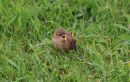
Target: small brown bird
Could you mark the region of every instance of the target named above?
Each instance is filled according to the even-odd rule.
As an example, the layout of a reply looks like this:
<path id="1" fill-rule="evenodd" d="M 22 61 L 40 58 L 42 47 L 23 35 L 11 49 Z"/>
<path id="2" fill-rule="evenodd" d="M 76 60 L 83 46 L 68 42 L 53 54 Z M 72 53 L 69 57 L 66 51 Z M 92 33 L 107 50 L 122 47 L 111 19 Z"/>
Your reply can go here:
<path id="1" fill-rule="evenodd" d="M 62 29 L 59 29 L 55 31 L 53 36 L 52 39 L 52 44 L 54 47 L 55 48 L 62 51 L 66 52 L 72 49 L 76 49 L 76 42 L 74 38 L 71 34 L 72 33 L 67 32 L 65 29 L 61 28 Z"/>

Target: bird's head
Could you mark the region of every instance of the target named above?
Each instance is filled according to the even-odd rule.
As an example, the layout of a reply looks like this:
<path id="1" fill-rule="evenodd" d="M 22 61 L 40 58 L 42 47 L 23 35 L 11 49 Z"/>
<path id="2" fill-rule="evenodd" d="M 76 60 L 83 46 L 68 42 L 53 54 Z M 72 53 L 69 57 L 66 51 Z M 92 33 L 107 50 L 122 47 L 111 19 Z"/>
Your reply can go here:
<path id="1" fill-rule="evenodd" d="M 59 29 L 55 31 L 54 36 L 61 38 L 66 41 L 67 41 L 67 33 L 65 29 Z"/>

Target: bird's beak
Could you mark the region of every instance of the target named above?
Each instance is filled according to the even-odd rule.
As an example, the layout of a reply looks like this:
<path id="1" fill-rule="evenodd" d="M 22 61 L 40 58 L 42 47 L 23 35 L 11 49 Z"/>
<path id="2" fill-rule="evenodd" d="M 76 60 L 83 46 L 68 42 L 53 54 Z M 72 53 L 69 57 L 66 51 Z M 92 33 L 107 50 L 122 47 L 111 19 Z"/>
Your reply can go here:
<path id="1" fill-rule="evenodd" d="M 67 39 L 66 36 L 68 35 L 63 35 L 63 37 L 67 43 Z"/>

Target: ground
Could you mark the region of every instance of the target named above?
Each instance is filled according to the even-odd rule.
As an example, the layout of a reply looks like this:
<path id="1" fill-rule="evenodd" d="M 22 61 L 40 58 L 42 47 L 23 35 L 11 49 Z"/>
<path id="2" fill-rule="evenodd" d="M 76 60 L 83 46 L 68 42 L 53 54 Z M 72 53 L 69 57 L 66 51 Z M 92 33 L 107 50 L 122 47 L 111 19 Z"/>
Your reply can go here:
<path id="1" fill-rule="evenodd" d="M 0 0 L 0 82 L 12 81 L 19 82 L 129 82 L 130 80 L 130 0 Z M 54 49 L 51 44 L 51 38 L 55 29 L 59 28 L 64 28 L 73 33 L 75 38 L 77 42 L 77 51 L 71 50 L 70 52 L 66 53 L 61 52 Z"/>

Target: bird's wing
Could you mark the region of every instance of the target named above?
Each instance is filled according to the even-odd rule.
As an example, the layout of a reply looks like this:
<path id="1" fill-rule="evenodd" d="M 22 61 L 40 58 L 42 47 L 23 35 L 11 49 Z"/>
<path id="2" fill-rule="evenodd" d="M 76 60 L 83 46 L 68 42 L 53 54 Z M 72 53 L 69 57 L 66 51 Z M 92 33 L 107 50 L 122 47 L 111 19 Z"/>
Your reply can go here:
<path id="1" fill-rule="evenodd" d="M 69 40 L 67 40 L 69 44 L 70 49 L 72 49 L 76 47 L 76 43 L 75 39 L 71 36 L 70 37 L 69 35 L 67 39 Z"/>

